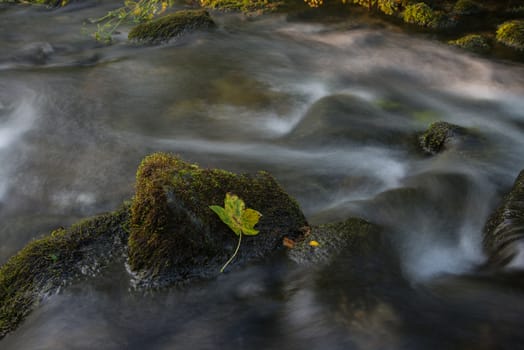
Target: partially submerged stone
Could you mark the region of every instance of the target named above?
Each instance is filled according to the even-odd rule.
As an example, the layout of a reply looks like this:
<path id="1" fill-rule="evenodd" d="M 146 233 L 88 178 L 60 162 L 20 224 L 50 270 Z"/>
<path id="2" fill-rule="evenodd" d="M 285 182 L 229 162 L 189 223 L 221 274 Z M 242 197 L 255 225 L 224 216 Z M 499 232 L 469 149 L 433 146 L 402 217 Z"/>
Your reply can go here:
<path id="1" fill-rule="evenodd" d="M 59 229 L 54 231 L 49 235 L 31 242 L 3 265 L 0 269 L 0 339 L 9 332 L 15 329 L 41 299 L 71 282 L 73 278 L 84 275 L 91 275 L 118 254 L 123 252 L 127 235 L 125 225 L 128 219 L 128 208 L 123 208 L 116 212 L 84 220 L 67 229 Z"/>
<path id="2" fill-rule="evenodd" d="M 195 10 L 182 10 L 138 25 L 129 32 L 128 37 L 130 40 L 134 40 L 142 42 L 148 42 L 153 43 L 167 41 L 173 38 L 181 35 L 186 32 L 214 27 L 215 24 L 208 12 L 204 10 L 199 9 Z"/>
<path id="3" fill-rule="evenodd" d="M 524 254 L 524 170 L 520 172 L 514 183 L 513 187 L 503 200 L 501 204 L 488 220 L 484 228 L 484 236 L 483 245 L 489 259 L 489 264 L 493 266 L 504 266 L 509 264 L 520 254 Z"/>
<path id="4" fill-rule="evenodd" d="M 296 201 L 286 194 L 270 174 L 263 172 L 254 175 L 239 175 L 223 170 L 201 168 L 166 153 L 158 153 L 145 157 L 137 172 L 136 194 L 133 200 L 131 219 L 131 231 L 128 249 L 130 270 L 134 273 L 137 284 L 143 286 L 160 286 L 190 280 L 194 278 L 206 278 L 218 275 L 220 268 L 232 254 L 238 241 L 237 237 L 208 206 L 213 205 L 223 205 L 226 193 L 236 194 L 244 201 L 247 208 L 255 209 L 263 215 L 255 228 L 260 231 L 258 235 L 244 237 L 237 257 L 227 269 L 267 257 L 282 245 L 283 238 L 298 239 L 303 233 L 303 229 L 307 223 Z"/>
<path id="5" fill-rule="evenodd" d="M 490 49 L 490 45 L 488 40 L 483 36 L 479 34 L 469 34 L 455 40 L 452 40 L 448 42 L 451 45 L 459 47 L 472 52 L 479 53 L 487 53 Z"/>
<path id="6" fill-rule="evenodd" d="M 469 130 L 463 127 L 446 122 L 440 121 L 431 124 L 429 128 L 419 136 L 419 142 L 420 146 L 425 153 L 433 155 L 438 154 L 450 149 L 459 149 L 474 148 L 481 143 L 481 138 Z"/>

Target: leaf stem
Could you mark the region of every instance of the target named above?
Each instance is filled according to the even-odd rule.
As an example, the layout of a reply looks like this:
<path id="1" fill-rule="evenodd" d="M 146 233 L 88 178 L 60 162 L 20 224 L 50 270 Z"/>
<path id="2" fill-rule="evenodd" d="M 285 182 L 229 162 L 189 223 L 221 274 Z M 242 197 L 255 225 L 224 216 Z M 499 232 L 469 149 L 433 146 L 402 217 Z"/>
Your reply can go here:
<path id="1" fill-rule="evenodd" d="M 230 258 L 223 266 L 220 270 L 220 273 L 223 273 L 224 269 L 226 268 L 228 264 L 232 262 L 232 261 L 235 257 L 237 254 L 239 250 L 240 244 L 241 244 L 242 232 L 240 232 L 239 237 L 238 243 L 236 248 L 233 254 Z"/>

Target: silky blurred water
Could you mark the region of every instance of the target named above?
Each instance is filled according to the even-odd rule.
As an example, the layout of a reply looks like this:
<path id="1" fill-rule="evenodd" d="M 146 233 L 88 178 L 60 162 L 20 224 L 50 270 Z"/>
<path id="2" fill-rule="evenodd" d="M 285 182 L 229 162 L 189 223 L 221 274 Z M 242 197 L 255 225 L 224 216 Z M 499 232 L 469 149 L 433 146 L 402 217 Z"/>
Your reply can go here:
<path id="1" fill-rule="evenodd" d="M 510 283 L 474 272 L 485 259 L 481 251 L 482 225 L 524 165 L 524 66 L 491 61 L 434 42 L 346 20 L 332 25 L 285 20 L 285 16 L 246 17 L 214 13 L 217 29 L 187 35 L 171 43 L 158 46 L 135 46 L 125 42 L 126 26 L 111 47 L 98 44 L 81 30 L 84 19 L 99 16 L 119 3 L 88 1 L 55 10 L 22 6 L 2 7 L 0 16 L 0 264 L 31 240 L 80 218 L 115 209 L 133 194 L 134 173 L 142 157 L 154 151 L 169 151 L 207 167 L 219 167 L 239 172 L 270 171 L 299 203 L 311 224 L 326 223 L 357 215 L 383 226 L 400 261 L 399 270 L 379 255 L 356 257 L 343 255 L 328 266 L 313 270 L 294 267 L 286 259 L 254 266 L 188 288 L 169 289 L 145 294 L 132 290 L 122 262 L 117 262 L 96 278 L 80 281 L 44 301 L 17 330 L 0 342 L 2 349 L 207 349 L 211 348 L 354 349 L 515 349 L 524 340 L 520 329 L 523 319 L 524 295 Z M 413 135 L 439 119 L 471 128 L 484 137 L 479 150 L 450 152 L 431 157 L 422 156 L 413 145 Z"/>

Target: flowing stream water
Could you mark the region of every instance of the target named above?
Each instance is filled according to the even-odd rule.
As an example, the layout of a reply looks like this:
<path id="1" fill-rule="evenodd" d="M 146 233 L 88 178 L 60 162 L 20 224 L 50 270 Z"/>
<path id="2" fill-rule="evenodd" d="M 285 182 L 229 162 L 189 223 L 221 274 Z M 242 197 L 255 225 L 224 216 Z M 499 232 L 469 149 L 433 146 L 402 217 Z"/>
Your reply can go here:
<path id="1" fill-rule="evenodd" d="M 282 14 L 251 19 L 236 15 L 212 14 L 218 25 L 215 30 L 193 33 L 161 46 L 135 46 L 127 43 L 125 26 L 112 46 L 99 45 L 82 31 L 82 22 L 117 6 L 120 1 L 84 1 L 57 10 L 20 6 L 0 6 L 0 264 L 33 239 L 84 217 L 115 209 L 132 196 L 135 171 L 144 155 L 167 150 L 206 167 L 219 167 L 238 172 L 270 171 L 301 206 L 312 225 L 358 216 L 382 225 L 400 259 L 400 269 L 383 262 L 379 255 L 358 259 L 343 255 L 325 269 L 291 269 L 286 259 L 249 267 L 187 288 L 173 288 L 145 294 L 132 289 L 122 261 L 93 277 L 76 283 L 44 301 L 17 330 L 0 341 L 1 349 L 208 349 L 213 348 L 302 349 L 516 349 L 524 343 L 524 293 L 507 277 L 494 278 L 475 271 L 485 260 L 481 246 L 483 224 L 524 165 L 524 65 L 491 61 L 424 39 L 347 20 L 326 24 L 287 20 Z M 470 128 L 484 137 L 480 148 L 425 157 L 415 148 L 413 136 L 439 119 Z"/>

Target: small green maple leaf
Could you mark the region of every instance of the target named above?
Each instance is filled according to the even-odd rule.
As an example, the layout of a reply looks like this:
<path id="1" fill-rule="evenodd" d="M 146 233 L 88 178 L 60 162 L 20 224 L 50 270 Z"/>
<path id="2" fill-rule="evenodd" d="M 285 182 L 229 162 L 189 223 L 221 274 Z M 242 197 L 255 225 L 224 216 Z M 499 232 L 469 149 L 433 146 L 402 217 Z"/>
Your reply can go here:
<path id="1" fill-rule="evenodd" d="M 234 194 L 227 193 L 224 202 L 224 207 L 222 207 L 215 205 L 208 207 L 215 212 L 220 218 L 239 238 L 238 244 L 234 253 L 221 269 L 220 272 L 223 272 L 225 268 L 234 258 L 238 252 L 240 246 L 242 235 L 256 235 L 260 232 L 254 229 L 254 227 L 258 222 L 262 214 L 254 209 L 246 209 L 244 201 Z"/>

